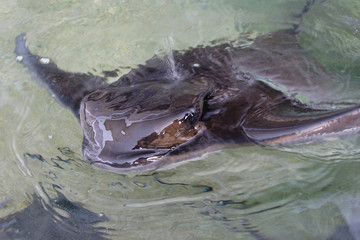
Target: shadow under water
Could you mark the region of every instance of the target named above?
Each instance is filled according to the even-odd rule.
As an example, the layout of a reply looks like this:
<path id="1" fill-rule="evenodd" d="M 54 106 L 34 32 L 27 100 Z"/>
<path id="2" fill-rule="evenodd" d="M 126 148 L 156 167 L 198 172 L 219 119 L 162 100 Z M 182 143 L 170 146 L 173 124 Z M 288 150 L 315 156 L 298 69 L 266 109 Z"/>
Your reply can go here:
<path id="1" fill-rule="evenodd" d="M 69 201 L 65 196 L 54 187 L 58 197 L 54 199 L 49 199 L 49 203 L 46 203 L 41 197 L 36 194 L 32 194 L 33 202 L 23 210 L 8 216 L 0 220 L 0 239 L 4 240 L 13 239 L 62 239 L 66 240 L 85 239 L 94 239 L 101 240 L 108 239 L 105 234 L 101 232 L 102 228 L 93 226 L 97 223 L 109 220 L 105 215 L 94 213 L 82 207 L 82 204 Z M 61 210 L 66 213 L 67 217 L 60 213 L 56 210 Z"/>

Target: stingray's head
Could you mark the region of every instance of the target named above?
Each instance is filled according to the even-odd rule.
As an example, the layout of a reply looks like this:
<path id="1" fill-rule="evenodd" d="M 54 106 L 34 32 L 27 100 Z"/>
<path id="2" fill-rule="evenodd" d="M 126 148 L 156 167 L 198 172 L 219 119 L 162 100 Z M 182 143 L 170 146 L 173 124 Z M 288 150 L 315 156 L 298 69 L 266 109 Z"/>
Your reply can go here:
<path id="1" fill-rule="evenodd" d="M 91 162 L 103 168 L 134 169 L 142 169 L 161 161 L 166 161 L 166 156 L 181 146 L 189 144 L 200 135 L 205 126 L 199 121 L 202 114 L 202 104 L 205 93 L 204 89 L 197 89 L 192 84 L 180 83 L 175 86 L 169 83 L 155 84 L 150 82 L 127 86 L 129 85 L 119 87 L 111 86 L 93 93 L 83 99 L 80 110 L 80 118 L 84 133 L 84 157 Z"/>

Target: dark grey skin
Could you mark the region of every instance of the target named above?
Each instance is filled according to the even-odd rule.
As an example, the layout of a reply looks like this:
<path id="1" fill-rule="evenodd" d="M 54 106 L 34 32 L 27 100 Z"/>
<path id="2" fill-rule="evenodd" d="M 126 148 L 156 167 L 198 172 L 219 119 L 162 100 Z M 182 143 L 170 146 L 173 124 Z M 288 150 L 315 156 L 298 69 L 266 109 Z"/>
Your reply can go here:
<path id="1" fill-rule="evenodd" d="M 300 92 L 311 97 L 327 87 L 324 83 L 330 83 L 334 76 L 326 72 L 322 66 L 303 52 L 297 42 L 297 34 L 292 30 L 281 30 L 256 38 L 250 46 L 241 47 L 230 44 L 194 48 L 183 52 L 175 51 L 167 58 L 154 57 L 111 84 L 107 83 L 105 78 L 81 73 L 69 73 L 60 69 L 52 62 L 48 63 L 27 49 L 24 34 L 17 37 L 15 53 L 19 62 L 28 68 L 32 76 L 65 106 L 69 108 L 79 120 L 84 132 L 83 150 L 84 158 L 94 164 L 108 169 L 129 170 L 153 169 L 163 165 L 200 156 L 207 152 L 248 143 L 257 143 L 265 145 L 287 144 L 299 141 L 306 141 L 335 134 L 356 133 L 360 125 L 360 110 L 358 106 L 332 112 L 310 108 L 288 95 L 293 92 Z M 288 90 L 286 94 L 259 80 L 264 79 Z"/>

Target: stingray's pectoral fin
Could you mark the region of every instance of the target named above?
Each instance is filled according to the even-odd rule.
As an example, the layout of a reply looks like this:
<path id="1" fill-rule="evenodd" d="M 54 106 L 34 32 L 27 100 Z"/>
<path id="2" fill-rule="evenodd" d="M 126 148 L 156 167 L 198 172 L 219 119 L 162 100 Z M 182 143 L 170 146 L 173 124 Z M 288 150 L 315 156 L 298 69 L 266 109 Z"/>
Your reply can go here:
<path id="1" fill-rule="evenodd" d="M 334 136 L 353 134 L 360 132 L 360 106 L 351 108 L 345 109 L 333 112 L 323 113 L 318 113 L 314 115 L 302 116 L 288 118 L 276 116 L 278 117 L 271 116 L 270 118 L 259 121 L 252 122 L 250 119 L 244 121 L 243 129 L 245 133 L 251 140 L 262 144 L 269 145 L 287 144 L 299 142 L 307 142 Z"/>
<path id="2" fill-rule="evenodd" d="M 82 98 L 95 90 L 106 86 L 107 84 L 104 78 L 90 74 L 78 73 L 72 73 L 64 71 L 58 68 L 56 64 L 52 63 L 49 58 L 40 57 L 31 53 L 26 46 L 25 34 L 20 34 L 15 41 L 16 45 L 14 51 L 16 55 L 16 60 L 28 68 L 33 79 L 48 90 L 52 96 L 56 98 L 61 103 L 72 110 L 75 115 L 79 118 L 79 108 Z"/>

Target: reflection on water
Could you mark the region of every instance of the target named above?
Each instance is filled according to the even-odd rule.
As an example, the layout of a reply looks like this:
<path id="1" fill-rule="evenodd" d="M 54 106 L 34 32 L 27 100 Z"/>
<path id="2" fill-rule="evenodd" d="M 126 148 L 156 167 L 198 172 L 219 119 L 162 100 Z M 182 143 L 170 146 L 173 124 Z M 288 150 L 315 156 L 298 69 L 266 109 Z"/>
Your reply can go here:
<path id="1" fill-rule="evenodd" d="M 299 21 L 297 16 L 305 4 L 304 0 L 242 1 L 131 1 L 109 2 L 80 0 L 59 3 L 55 1 L 4 1 L 0 7 L 1 40 L 0 89 L 0 133 L 2 137 L 0 148 L 2 155 L 0 174 L 2 180 L 0 186 L 0 236 L 16 237 L 10 233 L 18 228 L 20 238 L 27 230 L 41 233 L 41 229 L 31 227 L 27 214 L 33 211 L 45 214 L 43 221 L 56 220 L 64 235 L 73 233 L 74 226 L 99 238 L 122 239 L 354 239 L 360 239 L 359 227 L 359 138 L 336 139 L 323 143 L 269 148 L 250 146 L 213 153 L 203 158 L 156 172 L 132 173 L 111 172 L 96 168 L 83 161 L 81 154 L 82 130 L 72 114 L 60 106 L 31 80 L 26 70 L 16 63 L 13 52 L 15 36 L 26 30 L 30 48 L 39 55 L 48 56 L 68 71 L 94 73 L 118 68 L 123 74 L 152 56 L 168 48 L 185 49 L 214 40 L 229 41 L 243 32 L 255 36 L 281 28 L 288 28 Z M 360 7 L 357 0 L 317 1 L 313 8 L 305 17 L 300 35 L 301 44 L 313 55 L 339 73 L 339 85 L 334 87 L 334 98 L 343 102 L 359 102 L 359 70 L 355 67 L 359 62 L 359 31 Z M 65 205 L 57 204 L 54 199 L 61 200 Z"/>

